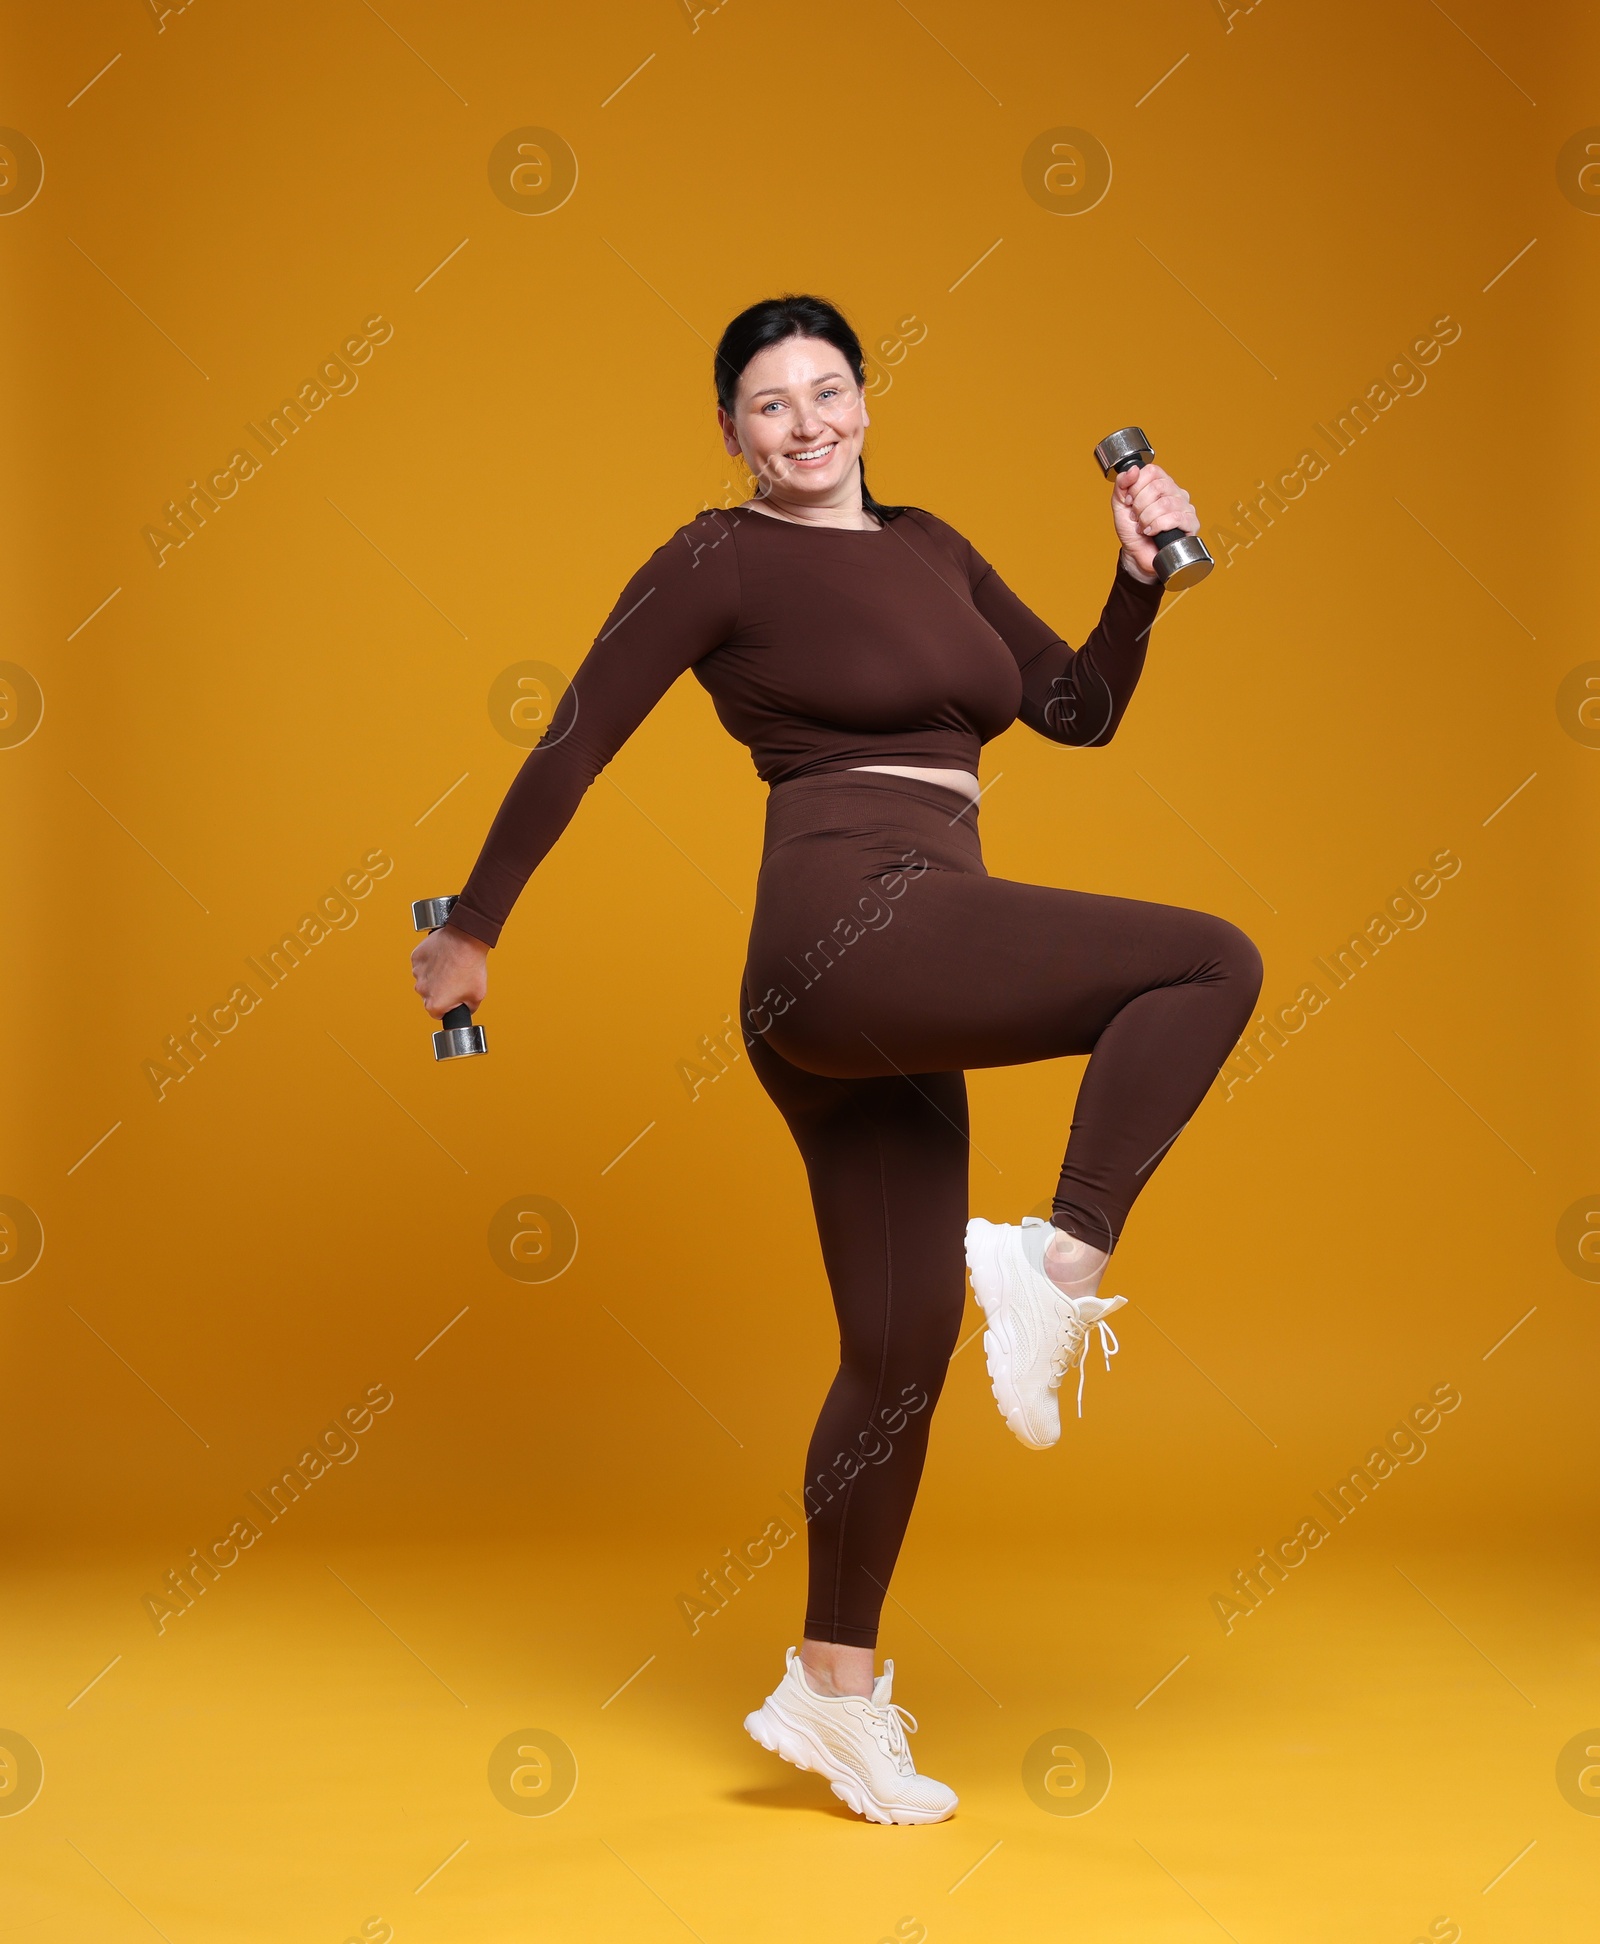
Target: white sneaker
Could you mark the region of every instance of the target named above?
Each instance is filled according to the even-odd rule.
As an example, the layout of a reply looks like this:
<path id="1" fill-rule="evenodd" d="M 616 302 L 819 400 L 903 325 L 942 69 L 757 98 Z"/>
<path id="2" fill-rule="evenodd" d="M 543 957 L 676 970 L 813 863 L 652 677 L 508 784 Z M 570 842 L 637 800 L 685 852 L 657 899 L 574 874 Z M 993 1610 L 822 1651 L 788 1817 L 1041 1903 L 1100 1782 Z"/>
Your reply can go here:
<path id="1" fill-rule="evenodd" d="M 759 1709 L 746 1716 L 744 1726 L 756 1741 L 796 1766 L 827 1777 L 834 1794 L 857 1813 L 877 1823 L 922 1824 L 946 1820 L 955 1810 L 959 1797 L 944 1784 L 916 1772 L 905 1736 L 905 1725 L 916 1731 L 916 1719 L 890 1699 L 894 1663 L 888 1658 L 870 1696 L 822 1696 L 808 1685 L 797 1648 L 787 1649 L 785 1676 Z"/>
<path id="2" fill-rule="evenodd" d="M 967 1226 L 966 1257 L 976 1297 L 988 1321 L 984 1341 L 993 1393 L 1009 1428 L 1030 1449 L 1047 1449 L 1060 1439 L 1060 1418 L 1056 1390 L 1068 1370 L 1078 1368 L 1078 1416 L 1082 1416 L 1082 1390 L 1090 1330 L 1098 1328 L 1106 1369 L 1119 1346 L 1104 1317 L 1126 1303 L 1122 1296 L 1073 1298 L 1057 1288 L 1044 1271 L 1043 1258 L 1053 1226 L 1037 1217 L 1025 1217 L 1020 1228 L 973 1218 Z"/>

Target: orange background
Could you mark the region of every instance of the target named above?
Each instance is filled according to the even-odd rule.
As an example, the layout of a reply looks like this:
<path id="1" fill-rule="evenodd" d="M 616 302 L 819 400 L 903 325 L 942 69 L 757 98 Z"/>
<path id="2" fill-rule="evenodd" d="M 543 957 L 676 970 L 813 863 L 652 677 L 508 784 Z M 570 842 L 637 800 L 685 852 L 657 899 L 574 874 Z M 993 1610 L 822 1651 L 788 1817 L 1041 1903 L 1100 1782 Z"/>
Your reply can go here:
<path id="1" fill-rule="evenodd" d="M 150 1651 L 140 1600 L 373 1383 L 395 1393 L 354 1461 L 312 1489 L 286 1545 L 494 1543 L 591 1547 L 632 1566 L 632 1616 L 595 1610 L 575 1569 L 546 1589 L 572 1627 L 675 1628 L 674 1600 L 709 1561 L 783 1511 L 836 1348 L 799 1159 L 743 1059 L 692 1099 L 679 1072 L 734 1009 L 765 794 L 692 679 L 679 683 L 596 786 L 491 955 L 489 1059 L 435 1066 L 408 973 L 410 899 L 458 889 L 522 753 L 490 721 L 490 685 L 524 659 L 572 670 L 629 573 L 682 521 L 735 493 L 711 412 L 710 345 L 737 309 L 785 289 L 833 298 L 875 349 L 871 483 L 948 518 L 1070 640 L 1093 625 L 1115 558 L 1095 440 L 1137 421 L 1212 528 L 1446 315 L 1461 335 L 1308 493 L 1158 624 L 1142 687 L 1112 748 L 1063 752 L 1018 727 L 985 750 L 983 834 L 992 873 L 1215 910 L 1257 939 L 1277 1007 L 1445 846 L 1462 869 L 1247 1086 L 1213 1092 L 1140 1201 L 1107 1283 L 1130 1297 L 1113 1374 L 1095 1364 L 1060 1462 L 1025 1462 L 995 1423 L 977 1343 L 957 1355 L 905 1559 L 934 1585 L 978 1544 L 1049 1556 L 1070 1615 L 1074 1560 L 1115 1541 L 1153 1570 L 1185 1548 L 1180 1599 L 1204 1628 L 1207 1599 L 1441 1381 L 1465 1400 L 1369 1517 L 1384 1539 L 1560 1558 L 1595 1511 L 1592 1410 L 1599 1291 L 1562 1262 L 1557 1221 L 1595 1187 L 1591 750 L 1557 717 L 1557 686 L 1587 658 L 1596 217 L 1560 191 L 1557 151 L 1590 121 L 1600 38 L 1578 7 L 1452 9 L 988 6 L 618 8 L 191 6 L 179 13 L 96 0 L 13 16 L 3 118 L 39 145 L 45 186 L 0 228 L 6 271 L 8 648 L 46 697 L 40 730 L 1 755 L 11 1095 L 0 1182 L 44 1223 L 39 1267 L 1 1292 L 12 1554 L 107 1560 L 103 1651 Z M 1081 1061 L 973 1076 L 973 1212 L 1015 1222 L 1051 1193 Z M 393 329 L 337 397 L 159 567 L 140 531 L 371 318 Z M 157 1100 L 142 1065 L 374 850 L 394 867 L 196 1071 Z M 580 162 L 570 201 L 529 216 L 490 193 L 489 151 L 525 125 L 557 130 Z M 1105 200 L 1069 216 L 1026 193 L 1024 151 L 1060 125 L 1094 130 L 1115 163 Z M 581 1240 L 560 1280 L 521 1284 L 490 1253 L 494 1213 L 527 1194 L 561 1203 Z M 798 1547 L 764 1635 L 798 1622 Z"/>

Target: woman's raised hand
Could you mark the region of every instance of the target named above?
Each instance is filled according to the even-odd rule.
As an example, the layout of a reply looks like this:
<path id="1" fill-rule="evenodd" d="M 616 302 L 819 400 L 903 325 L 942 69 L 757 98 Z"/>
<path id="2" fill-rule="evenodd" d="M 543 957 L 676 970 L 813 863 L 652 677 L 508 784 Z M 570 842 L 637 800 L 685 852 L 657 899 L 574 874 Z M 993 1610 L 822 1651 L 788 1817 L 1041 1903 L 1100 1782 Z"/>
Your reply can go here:
<path id="1" fill-rule="evenodd" d="M 1163 469 L 1153 462 L 1142 467 L 1131 467 L 1115 476 L 1113 483 L 1112 512 L 1116 531 L 1129 567 L 1148 583 L 1155 580 L 1153 535 L 1174 529 L 1191 534 L 1199 533 L 1199 522 L 1187 492 L 1177 485 Z"/>
<path id="2" fill-rule="evenodd" d="M 462 1003 L 475 1012 L 486 997 L 488 946 L 474 937 L 446 926 L 433 931 L 415 947 L 410 957 L 414 986 L 430 1015 L 438 1019 Z"/>

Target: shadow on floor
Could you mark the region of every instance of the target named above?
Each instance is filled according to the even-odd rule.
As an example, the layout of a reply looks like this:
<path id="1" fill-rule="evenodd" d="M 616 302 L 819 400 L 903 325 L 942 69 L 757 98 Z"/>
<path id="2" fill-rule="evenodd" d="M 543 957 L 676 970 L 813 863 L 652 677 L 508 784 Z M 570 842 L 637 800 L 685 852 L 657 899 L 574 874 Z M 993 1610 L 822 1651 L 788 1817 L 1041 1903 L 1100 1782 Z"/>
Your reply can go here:
<path id="1" fill-rule="evenodd" d="M 763 1809 L 803 1810 L 854 1823 L 864 1821 L 833 1795 L 825 1779 L 815 1775 L 796 1773 L 772 1784 L 748 1787 L 722 1792 L 722 1800 L 739 1805 Z"/>

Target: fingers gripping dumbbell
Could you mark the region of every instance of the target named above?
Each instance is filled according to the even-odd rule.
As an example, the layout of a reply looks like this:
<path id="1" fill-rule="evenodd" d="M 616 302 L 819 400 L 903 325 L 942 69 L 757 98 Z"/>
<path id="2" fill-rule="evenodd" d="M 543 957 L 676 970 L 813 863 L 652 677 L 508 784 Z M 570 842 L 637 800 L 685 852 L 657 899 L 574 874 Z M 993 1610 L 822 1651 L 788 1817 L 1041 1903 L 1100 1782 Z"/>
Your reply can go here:
<path id="1" fill-rule="evenodd" d="M 472 1024 L 471 1009 L 463 1003 L 444 1013 L 439 1030 L 432 1035 L 435 1060 L 440 1061 L 487 1053 L 484 1027 Z M 457 894 L 412 902 L 414 929 L 431 932 L 444 925 L 457 898 Z"/>
<path id="2" fill-rule="evenodd" d="M 1179 590 L 1195 585 L 1211 571 L 1215 562 L 1199 537 L 1171 528 L 1149 537 L 1157 549 L 1153 566 L 1164 587 Z M 1094 448 L 1094 457 L 1107 478 L 1152 461 L 1155 453 L 1142 429 L 1132 426 L 1115 431 Z"/>

